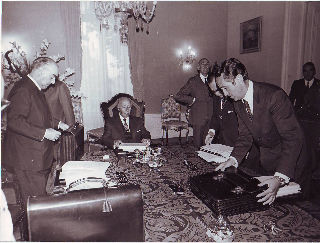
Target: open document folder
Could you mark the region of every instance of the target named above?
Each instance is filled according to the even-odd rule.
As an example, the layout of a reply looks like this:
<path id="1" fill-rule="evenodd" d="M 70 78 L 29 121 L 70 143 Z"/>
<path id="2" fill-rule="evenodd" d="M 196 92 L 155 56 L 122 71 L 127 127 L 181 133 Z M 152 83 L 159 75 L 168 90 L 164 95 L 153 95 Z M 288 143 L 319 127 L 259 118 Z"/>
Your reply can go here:
<path id="1" fill-rule="evenodd" d="M 284 186 L 280 187 L 277 193 L 276 197 L 280 197 L 298 193 L 302 190 L 301 189 L 300 185 L 294 182 L 289 182 L 289 184 Z M 261 176 L 259 177 L 254 177 L 257 179 L 261 182 L 262 182 L 274 176 Z"/>
<path id="2" fill-rule="evenodd" d="M 69 190 L 78 190 L 83 189 L 98 188 L 103 187 L 104 183 L 106 183 L 111 179 L 106 177 L 106 171 L 110 165 L 110 162 L 87 161 L 69 161 L 62 166 L 62 170 L 59 177 L 60 180 L 64 180 L 66 184 L 65 188 Z"/>
<path id="3" fill-rule="evenodd" d="M 213 162 L 220 163 L 224 162 L 229 159 L 231 153 L 233 149 L 234 148 L 226 145 L 218 144 L 211 144 L 209 145 L 202 146 L 198 152 L 198 156 L 207 161 L 208 162 Z"/>

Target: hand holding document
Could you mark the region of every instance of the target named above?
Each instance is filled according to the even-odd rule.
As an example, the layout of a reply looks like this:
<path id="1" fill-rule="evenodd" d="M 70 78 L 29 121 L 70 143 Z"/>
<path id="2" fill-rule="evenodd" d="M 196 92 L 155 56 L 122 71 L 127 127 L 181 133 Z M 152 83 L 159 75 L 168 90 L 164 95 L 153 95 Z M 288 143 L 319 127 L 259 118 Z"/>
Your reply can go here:
<path id="1" fill-rule="evenodd" d="M 301 189 L 300 185 L 294 182 L 289 182 L 289 184 L 284 186 L 281 186 L 278 191 L 276 195 L 276 198 L 293 194 L 296 194 L 300 192 L 301 190 Z M 261 176 L 259 177 L 254 177 L 257 179 L 261 182 L 262 182 L 269 179 L 274 176 Z"/>

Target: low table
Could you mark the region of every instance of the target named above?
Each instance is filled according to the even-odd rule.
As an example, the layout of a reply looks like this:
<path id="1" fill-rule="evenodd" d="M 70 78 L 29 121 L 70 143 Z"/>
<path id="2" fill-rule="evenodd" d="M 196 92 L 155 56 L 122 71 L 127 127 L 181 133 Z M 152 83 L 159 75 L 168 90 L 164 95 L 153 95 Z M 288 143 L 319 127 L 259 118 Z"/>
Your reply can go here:
<path id="1" fill-rule="evenodd" d="M 213 241 L 213 239 L 208 237 L 206 233 L 208 228 L 212 228 L 216 225 L 217 221 L 214 215 L 207 206 L 202 203 L 189 189 L 188 180 L 190 176 L 201 174 L 208 172 L 213 171 L 214 167 L 197 156 L 195 150 L 192 146 L 180 147 L 182 146 L 173 146 L 169 147 L 162 147 L 162 155 L 166 157 L 167 161 L 162 167 L 156 168 L 150 168 L 145 164 L 132 164 L 130 160 L 118 159 L 112 151 L 99 151 L 87 153 L 83 156 L 82 160 L 87 160 L 102 161 L 102 156 L 109 153 L 111 165 L 106 173 L 114 180 L 116 172 L 123 172 L 126 176 L 129 183 L 139 184 L 143 192 L 144 208 L 145 236 L 145 241 Z M 296 206 L 291 204 L 284 204 L 278 205 L 276 204 L 265 211 L 240 214 L 227 217 L 234 232 L 234 241 L 320 241 L 320 221 Z M 174 194 L 168 185 L 173 182 L 181 185 L 185 190 L 182 195 Z M 196 166 L 198 170 L 192 170 L 185 165 L 184 160 Z M 273 230 L 269 225 L 274 225 Z"/>

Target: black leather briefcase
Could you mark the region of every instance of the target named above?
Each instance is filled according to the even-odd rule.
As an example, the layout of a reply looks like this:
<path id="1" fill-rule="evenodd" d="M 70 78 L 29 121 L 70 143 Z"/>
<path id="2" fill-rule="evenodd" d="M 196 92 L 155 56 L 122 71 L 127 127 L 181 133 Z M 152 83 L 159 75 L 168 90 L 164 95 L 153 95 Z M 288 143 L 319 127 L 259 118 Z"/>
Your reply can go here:
<path id="1" fill-rule="evenodd" d="M 251 177 L 239 170 L 235 172 L 212 172 L 196 176 L 190 178 L 190 187 L 192 192 L 210 208 L 215 215 L 233 215 L 252 211 L 263 210 L 269 207 L 257 202 L 258 198 L 256 198 L 257 194 L 258 194 L 267 188 L 258 186 L 259 182 L 257 179 Z"/>
<path id="2" fill-rule="evenodd" d="M 66 194 L 50 196 L 33 197 L 29 198 L 27 207 L 29 234 L 29 241 L 127 241 L 144 241 L 143 207 L 142 194 L 139 186 L 135 185 L 127 185 L 116 188 L 101 188 L 77 191 L 73 191 Z"/>
<path id="3" fill-rule="evenodd" d="M 58 159 L 59 165 L 61 166 L 65 164 L 68 161 L 80 160 L 84 153 L 84 128 L 83 126 L 79 124 L 75 124 L 74 126 L 70 128 L 67 132 L 63 132 L 61 138 L 60 155 Z"/>

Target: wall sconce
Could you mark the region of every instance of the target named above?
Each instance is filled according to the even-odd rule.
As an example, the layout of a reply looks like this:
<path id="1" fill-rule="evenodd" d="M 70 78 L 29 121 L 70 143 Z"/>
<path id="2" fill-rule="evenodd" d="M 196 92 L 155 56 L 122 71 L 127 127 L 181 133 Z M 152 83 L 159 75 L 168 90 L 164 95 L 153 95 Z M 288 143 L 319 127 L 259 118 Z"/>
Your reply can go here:
<path id="1" fill-rule="evenodd" d="M 185 53 L 180 49 L 178 51 L 179 62 L 179 66 L 182 66 L 183 70 L 187 70 L 191 69 L 192 65 L 193 61 L 194 63 L 195 57 L 196 55 L 194 49 L 193 51 L 190 45 Z"/>

